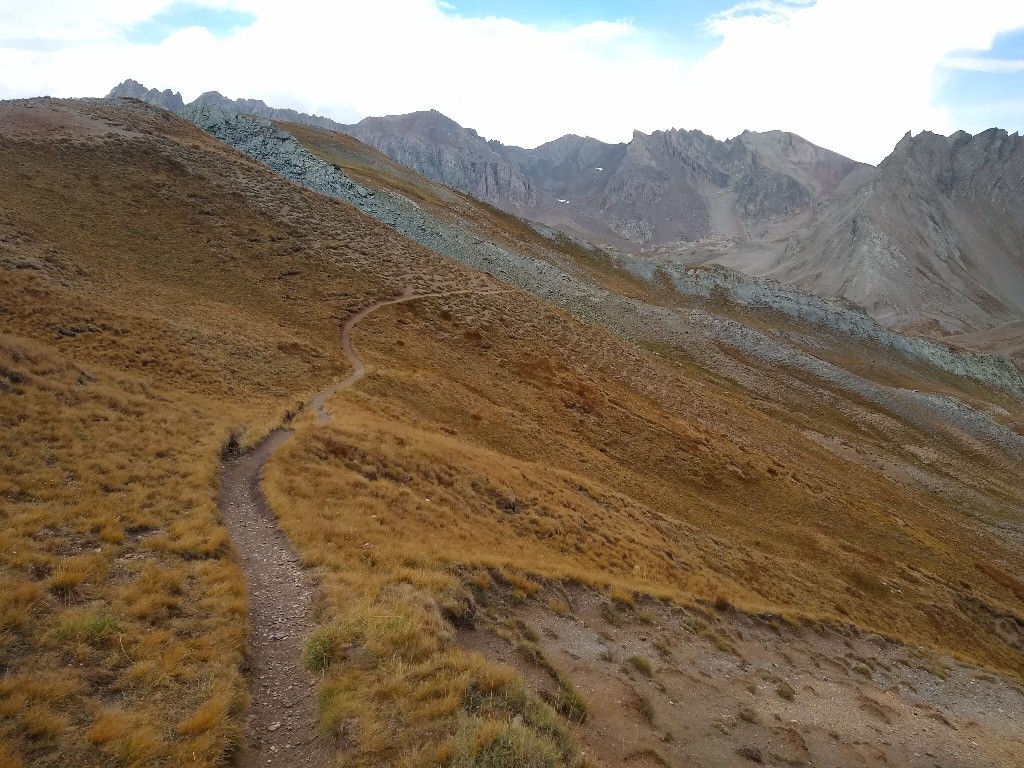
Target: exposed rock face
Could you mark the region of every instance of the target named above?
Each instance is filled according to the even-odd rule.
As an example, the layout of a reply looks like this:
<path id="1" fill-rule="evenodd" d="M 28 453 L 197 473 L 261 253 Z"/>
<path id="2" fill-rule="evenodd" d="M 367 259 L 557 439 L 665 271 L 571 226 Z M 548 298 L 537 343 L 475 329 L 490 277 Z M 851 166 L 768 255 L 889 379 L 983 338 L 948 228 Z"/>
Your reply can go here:
<path id="1" fill-rule="evenodd" d="M 326 130 L 340 132 L 344 130 L 345 126 L 326 117 L 303 113 L 290 109 L 280 109 L 268 106 L 263 100 L 247 99 L 241 99 L 232 100 L 215 91 L 210 91 L 202 94 L 193 101 L 189 106 L 216 106 L 227 111 L 251 115 L 266 119 L 306 124 Z"/>
<path id="2" fill-rule="evenodd" d="M 993 128 L 975 136 L 960 132 L 948 137 L 927 133 L 904 137 L 862 190 L 839 199 L 820 218 L 791 237 L 782 255 L 765 274 L 826 297 L 839 296 L 852 300 L 886 325 L 936 333 L 962 333 L 1024 318 L 1024 144 L 1024 139 Z"/>
<path id="3" fill-rule="evenodd" d="M 607 144 L 594 139 L 569 135 L 530 150 L 485 140 L 441 114 L 434 111 L 362 120 L 345 132 L 432 178 L 470 193 L 507 210 L 602 241 L 629 248 L 722 235 L 747 238 L 766 221 L 798 215 L 864 176 L 869 168 L 785 132 L 751 133 L 723 142 L 697 131 L 636 132 L 629 144 Z"/>
<path id="4" fill-rule="evenodd" d="M 1001 357 L 960 350 L 932 340 L 902 335 L 878 323 L 856 305 L 844 299 L 827 300 L 769 279 L 747 276 L 736 271 L 718 266 L 696 269 L 663 267 L 660 272 L 669 276 L 677 290 L 686 295 L 710 298 L 720 291 L 726 293 L 732 301 L 745 306 L 770 308 L 807 323 L 826 327 L 837 333 L 861 340 L 869 340 L 894 350 L 909 359 L 924 361 L 952 374 L 977 380 L 1002 390 L 1024 397 L 1024 377 L 1014 365 Z"/>
<path id="5" fill-rule="evenodd" d="M 108 93 L 107 98 L 117 98 L 122 97 L 135 98 L 173 112 L 180 112 L 184 107 L 184 103 L 180 94 L 167 89 L 161 92 L 155 89 L 148 89 L 140 83 L 130 78 L 115 87 Z"/>

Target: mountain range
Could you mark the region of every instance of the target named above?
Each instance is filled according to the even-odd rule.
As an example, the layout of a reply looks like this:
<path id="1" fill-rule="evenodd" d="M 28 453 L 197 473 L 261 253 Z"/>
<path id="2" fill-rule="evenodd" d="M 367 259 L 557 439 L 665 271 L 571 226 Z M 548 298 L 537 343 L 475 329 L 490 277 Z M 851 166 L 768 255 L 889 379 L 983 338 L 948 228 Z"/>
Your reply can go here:
<path id="1" fill-rule="evenodd" d="M 503 145 L 433 110 L 395 116 L 369 117 L 353 125 L 207 91 L 193 103 L 346 133 L 418 172 L 511 213 L 601 246 L 671 265 L 719 264 L 756 276 L 768 277 L 827 298 L 848 299 L 891 328 L 942 337 L 961 334 L 1004 336 L 1024 315 L 1024 141 L 997 128 L 972 136 L 961 131 L 948 137 L 927 133 L 905 136 L 878 167 L 854 161 L 785 131 L 750 132 L 722 141 L 696 130 L 636 131 L 628 143 L 611 144 L 570 134 L 532 149 Z M 109 96 L 131 96 L 180 113 L 185 106 L 179 94 L 146 89 L 131 79 L 113 89 Z"/>

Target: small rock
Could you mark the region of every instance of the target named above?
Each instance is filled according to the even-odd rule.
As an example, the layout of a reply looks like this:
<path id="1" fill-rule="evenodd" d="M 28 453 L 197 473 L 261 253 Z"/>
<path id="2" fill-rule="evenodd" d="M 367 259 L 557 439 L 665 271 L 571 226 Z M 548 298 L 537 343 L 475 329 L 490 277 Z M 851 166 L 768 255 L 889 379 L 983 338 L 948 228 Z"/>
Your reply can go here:
<path id="1" fill-rule="evenodd" d="M 267 728 L 268 731 L 271 732 L 278 730 L 281 726 L 281 722 L 275 722 L 270 725 Z"/>

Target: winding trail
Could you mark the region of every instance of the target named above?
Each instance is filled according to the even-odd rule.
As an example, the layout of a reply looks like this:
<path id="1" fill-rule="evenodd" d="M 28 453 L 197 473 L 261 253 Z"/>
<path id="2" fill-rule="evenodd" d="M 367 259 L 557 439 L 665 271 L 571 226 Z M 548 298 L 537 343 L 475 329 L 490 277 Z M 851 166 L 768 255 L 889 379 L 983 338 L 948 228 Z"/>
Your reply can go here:
<path id="1" fill-rule="evenodd" d="M 266 463 L 293 434 L 291 430 L 275 429 L 238 460 L 222 463 L 219 507 L 238 555 L 246 582 L 250 634 L 247 663 L 251 700 L 245 724 L 245 742 L 236 760 L 239 768 L 274 766 L 285 768 L 317 768 L 328 765 L 330 749 L 316 727 L 316 680 L 303 665 L 303 644 L 310 630 L 315 584 L 300 564 L 298 556 L 280 527 L 260 485 Z M 353 371 L 348 377 L 320 392 L 310 403 L 322 425 L 331 419 L 324 403 L 332 396 L 352 386 L 366 374 L 365 365 L 354 350 L 351 337 L 353 328 L 368 315 L 385 306 L 421 299 L 466 295 L 492 295 L 509 289 L 486 289 L 413 294 L 408 290 L 399 298 L 376 302 L 346 319 L 341 328 L 341 348 Z"/>
<path id="2" fill-rule="evenodd" d="M 335 394 L 350 387 L 364 376 L 366 371 L 365 366 L 354 350 L 351 338 L 353 328 L 368 315 L 385 306 L 421 299 L 446 297 L 462 295 L 490 295 L 507 291 L 509 289 L 477 290 L 465 290 L 419 294 L 412 294 L 408 289 L 401 297 L 377 302 L 355 313 L 344 322 L 341 329 L 341 344 L 344 355 L 353 368 L 353 372 L 344 380 L 325 389 L 312 399 L 311 404 L 321 424 L 330 422 L 330 414 L 325 408 L 326 401 Z"/>

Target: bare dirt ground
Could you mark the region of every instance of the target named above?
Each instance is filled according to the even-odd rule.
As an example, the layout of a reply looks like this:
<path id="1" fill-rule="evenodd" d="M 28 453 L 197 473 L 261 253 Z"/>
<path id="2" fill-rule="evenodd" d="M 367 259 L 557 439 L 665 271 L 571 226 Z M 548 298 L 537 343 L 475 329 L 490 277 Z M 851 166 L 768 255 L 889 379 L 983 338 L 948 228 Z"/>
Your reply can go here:
<path id="1" fill-rule="evenodd" d="M 557 683 L 546 664 L 570 676 L 589 704 L 590 717 L 575 729 L 584 751 L 598 765 L 677 766 L 912 766 L 924 768 L 1018 768 L 1024 765 L 1024 689 L 1012 681 L 872 635 L 838 627 L 787 623 L 770 616 L 750 616 L 726 607 L 697 606 L 686 610 L 649 600 L 625 607 L 584 588 L 552 588 L 549 597 L 522 601 L 499 589 L 484 595 L 478 627 L 459 630 L 462 645 L 515 666 L 543 698 L 557 695 Z M 548 607 L 552 599 L 564 601 L 559 612 Z"/>
<path id="2" fill-rule="evenodd" d="M 245 576 L 250 628 L 248 667 L 251 700 L 246 722 L 246 739 L 237 764 L 242 768 L 270 765 L 294 767 L 326 765 L 328 750 L 316 727 L 316 682 L 303 665 L 303 646 L 310 629 L 316 587 L 310 575 L 301 567 L 297 554 L 280 527 L 260 485 L 265 464 L 293 433 L 286 429 L 276 429 L 243 456 L 222 466 L 219 506 L 228 528 Z M 319 393 L 310 403 L 321 424 L 331 420 L 325 404 L 330 397 L 352 386 L 366 374 L 366 367 L 353 348 L 352 329 L 367 316 L 385 306 L 419 299 L 468 294 L 479 295 L 501 291 L 462 290 L 413 295 L 408 289 L 401 297 L 377 302 L 347 318 L 341 328 L 341 349 L 353 371 L 349 376 Z"/>

